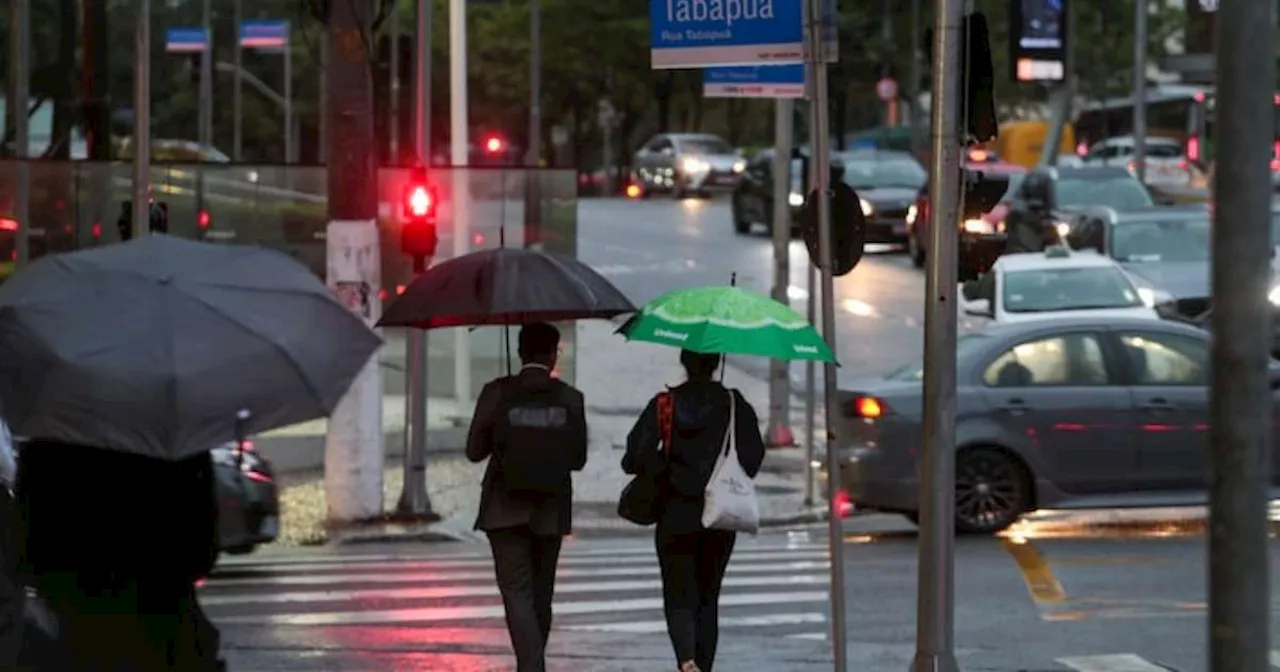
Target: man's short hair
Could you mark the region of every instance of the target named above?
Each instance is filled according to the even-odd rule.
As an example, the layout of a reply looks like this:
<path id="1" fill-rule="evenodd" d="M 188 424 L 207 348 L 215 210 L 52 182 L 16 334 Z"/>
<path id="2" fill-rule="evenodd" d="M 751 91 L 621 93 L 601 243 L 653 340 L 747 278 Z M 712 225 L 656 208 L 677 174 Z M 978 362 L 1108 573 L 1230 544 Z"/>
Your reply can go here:
<path id="1" fill-rule="evenodd" d="M 526 324 L 520 331 L 518 339 L 518 352 L 522 361 L 529 361 L 548 358 L 556 354 L 560 343 L 560 332 L 555 326 L 544 322 Z"/>

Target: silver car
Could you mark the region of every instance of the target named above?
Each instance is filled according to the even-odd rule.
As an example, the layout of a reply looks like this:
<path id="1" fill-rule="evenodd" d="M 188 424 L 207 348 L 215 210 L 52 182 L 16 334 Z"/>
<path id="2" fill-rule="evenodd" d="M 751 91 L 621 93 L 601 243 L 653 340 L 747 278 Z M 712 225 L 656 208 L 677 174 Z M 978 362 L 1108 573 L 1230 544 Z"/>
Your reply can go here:
<path id="1" fill-rule="evenodd" d="M 1042 508 L 1101 508 L 1204 504 L 1206 500 L 1210 363 L 1209 334 L 1183 323 L 1143 319 L 1083 318 L 999 325 L 960 337 L 957 354 L 955 522 L 958 532 L 990 534 L 1012 525 L 1023 513 Z M 902 513 L 915 520 L 922 435 L 922 364 L 917 361 L 883 378 L 841 385 L 835 431 L 840 443 L 842 484 L 855 506 Z M 1280 442 L 1273 444 L 1273 483 L 1280 468 Z M 1272 362 L 1272 389 L 1280 383 L 1280 363 Z"/>
<path id="2" fill-rule="evenodd" d="M 740 153 L 718 136 L 707 134 L 683 133 L 659 134 L 649 140 L 636 154 L 633 161 L 634 183 L 640 188 L 642 198 L 656 192 L 670 193 L 678 200 L 691 194 L 705 196 L 714 191 L 731 192 L 737 185 L 747 164 Z"/>

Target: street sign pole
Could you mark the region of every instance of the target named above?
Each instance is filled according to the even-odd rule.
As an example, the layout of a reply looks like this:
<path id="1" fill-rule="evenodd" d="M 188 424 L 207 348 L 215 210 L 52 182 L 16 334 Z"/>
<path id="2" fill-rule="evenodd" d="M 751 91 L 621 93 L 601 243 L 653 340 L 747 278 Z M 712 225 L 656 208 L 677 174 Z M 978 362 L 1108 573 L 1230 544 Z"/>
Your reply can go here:
<path id="1" fill-rule="evenodd" d="M 149 234 L 150 214 L 149 202 L 150 184 L 149 180 L 150 158 L 150 4 L 150 0 L 138 0 L 135 35 L 134 125 L 133 134 L 133 204 L 132 211 L 134 240 Z"/>
<path id="2" fill-rule="evenodd" d="M 30 0 L 14 0 L 12 7 L 11 28 L 12 39 L 10 69 L 12 107 L 17 113 L 12 121 L 15 129 L 13 154 L 19 160 L 15 218 L 18 222 L 16 241 L 17 265 L 20 269 L 29 262 L 30 218 L 29 207 L 30 187 L 30 169 L 28 161 L 30 149 L 29 118 L 28 114 L 30 77 L 29 67 L 30 51 Z"/>
<path id="3" fill-rule="evenodd" d="M 450 70 L 451 159 L 453 178 L 452 196 L 454 257 L 462 256 L 469 251 L 471 205 L 469 159 L 467 63 L 467 0 L 449 0 Z M 469 332 L 464 329 L 455 329 L 454 363 L 455 367 L 455 398 L 464 408 L 471 400 L 471 362 Z"/>
<path id="4" fill-rule="evenodd" d="M 922 475 L 919 488 L 920 518 L 917 608 L 917 640 L 912 672 L 959 672 L 954 650 L 954 505 L 957 308 L 957 223 L 959 216 L 961 150 L 959 112 L 962 47 L 963 0 L 938 0 L 933 34 L 932 127 L 930 174 L 930 204 L 936 226 L 931 226 L 926 285 L 923 398 L 924 408 Z"/>
<path id="5" fill-rule="evenodd" d="M 1145 145 L 1147 134 L 1146 115 L 1147 117 L 1146 102 L 1147 93 L 1146 80 L 1149 6 L 1147 0 L 1135 0 L 1135 9 L 1133 84 L 1133 158 L 1138 180 L 1145 184 L 1147 178 Z"/>
<path id="6" fill-rule="evenodd" d="M 829 141 L 829 98 L 824 33 L 824 0 L 808 0 L 806 20 L 809 40 L 809 57 L 813 83 L 811 136 L 812 150 L 810 174 L 813 193 L 817 193 L 819 272 L 821 276 L 821 325 L 824 339 L 832 351 L 836 351 L 833 280 L 833 239 L 831 227 L 831 199 Z M 835 671 L 844 672 L 847 668 L 847 649 L 842 512 L 835 496 L 840 486 L 840 464 L 834 424 L 838 412 L 836 398 L 837 389 L 836 364 L 824 363 L 824 417 L 828 489 L 827 496 L 831 574 L 830 594 L 831 620 L 831 641 Z"/>
<path id="7" fill-rule="evenodd" d="M 1270 257 L 1275 241 L 1270 239 L 1272 185 L 1270 169 L 1275 111 L 1273 98 L 1276 70 L 1273 49 L 1276 26 L 1274 3 L 1257 0 L 1223 0 L 1218 10 L 1216 73 L 1218 107 L 1212 237 L 1212 318 L 1213 338 L 1210 401 L 1210 435 L 1209 612 L 1208 617 L 1209 667 L 1212 672 L 1260 672 L 1269 669 L 1271 602 L 1268 549 L 1268 487 L 1271 481 L 1272 397 L 1268 377 L 1268 355 L 1273 309 L 1269 304 Z"/>
<path id="8" fill-rule="evenodd" d="M 399 166 L 401 162 L 399 149 L 400 141 L 400 57 L 399 47 L 401 34 L 399 3 L 392 3 L 390 7 L 388 60 L 389 64 L 389 94 L 388 99 L 389 121 L 388 128 L 389 150 L 389 166 Z"/>
<path id="9" fill-rule="evenodd" d="M 236 35 L 234 47 L 233 102 L 233 158 L 236 163 L 242 161 L 243 142 L 242 109 L 242 87 L 243 49 L 241 44 L 240 33 L 243 20 L 243 0 L 235 0 L 233 12 Z M 323 138 L 323 128 L 320 133 Z M 320 103 L 323 107 L 323 98 Z"/>
<path id="10" fill-rule="evenodd" d="M 283 88 L 285 105 L 284 110 L 285 145 L 286 163 L 292 164 L 297 161 L 297 147 L 293 116 L 293 71 L 291 33 L 291 24 L 285 23 L 284 28 L 285 41 L 283 46 L 284 74 Z"/>
<path id="11" fill-rule="evenodd" d="M 200 56 L 200 78 L 198 123 L 199 121 L 199 140 L 204 150 L 213 145 L 212 131 L 213 53 L 213 42 L 211 10 L 211 0 L 202 0 L 202 21 L 201 25 L 204 32 L 204 44 Z"/>
<path id="12" fill-rule="evenodd" d="M 790 167 L 793 141 L 794 105 L 790 99 L 778 99 L 775 103 L 775 143 L 772 226 L 772 233 L 774 264 L 773 299 L 784 305 L 790 305 L 789 291 L 790 279 L 789 249 L 791 238 L 791 205 L 789 201 L 791 190 Z M 770 366 L 770 413 L 766 444 L 771 447 L 791 447 L 795 442 L 790 423 L 790 365 L 786 360 L 772 360 Z"/>
<path id="13" fill-rule="evenodd" d="M 429 361 L 427 330 L 408 328 L 406 332 L 406 425 L 404 431 L 403 463 L 404 473 L 402 490 L 396 512 L 421 520 L 434 521 L 441 519 L 434 511 L 427 486 L 427 436 Z M 415 61 L 413 91 L 413 131 L 414 151 L 418 165 L 429 166 L 430 126 L 430 60 L 431 0 L 418 0 L 416 20 Z M 426 271 L 426 259 L 414 259 L 414 278 Z"/>
<path id="14" fill-rule="evenodd" d="M 816 382 L 815 360 L 806 360 L 805 365 L 805 494 L 804 503 L 806 507 L 814 506 L 815 474 L 814 464 L 815 450 Z M 816 297 L 818 293 L 816 268 L 811 264 L 807 264 L 807 320 L 811 325 L 816 324 Z"/>

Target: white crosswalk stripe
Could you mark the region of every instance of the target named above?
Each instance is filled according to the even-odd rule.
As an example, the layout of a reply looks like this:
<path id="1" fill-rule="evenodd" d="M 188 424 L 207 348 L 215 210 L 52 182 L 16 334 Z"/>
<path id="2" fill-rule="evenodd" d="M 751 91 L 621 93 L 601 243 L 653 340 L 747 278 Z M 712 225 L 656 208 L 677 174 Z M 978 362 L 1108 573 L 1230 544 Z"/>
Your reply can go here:
<path id="1" fill-rule="evenodd" d="M 1078 672 L 1169 672 L 1172 668 L 1160 664 L 1133 653 L 1118 653 L 1116 654 L 1091 655 L 1060 658 L 1054 662 Z M 1269 661 L 1272 668 L 1280 669 L 1280 651 L 1272 650 L 1269 656 Z"/>
<path id="2" fill-rule="evenodd" d="M 213 621 L 226 626 L 284 626 L 307 627 L 419 625 L 425 627 L 500 627 L 504 613 L 487 547 L 461 546 L 427 551 L 406 549 L 405 554 L 315 554 L 230 558 L 222 563 L 201 589 L 201 600 Z M 756 629 L 772 636 L 820 640 L 826 637 L 829 576 L 828 550 L 821 544 L 778 537 L 740 538 L 729 566 L 721 597 L 721 627 L 727 631 Z M 561 555 L 556 588 L 555 625 L 557 630 L 633 634 L 659 634 L 666 631 L 658 564 L 651 543 L 580 541 L 566 543 Z"/>

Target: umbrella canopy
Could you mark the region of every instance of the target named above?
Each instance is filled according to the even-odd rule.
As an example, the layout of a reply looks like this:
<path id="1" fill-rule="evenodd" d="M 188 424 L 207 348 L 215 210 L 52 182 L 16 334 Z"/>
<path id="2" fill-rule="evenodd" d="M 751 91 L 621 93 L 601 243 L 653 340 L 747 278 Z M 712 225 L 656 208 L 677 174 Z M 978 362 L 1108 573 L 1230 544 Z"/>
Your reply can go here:
<path id="1" fill-rule="evenodd" d="M 674 291 L 652 300 L 618 330 L 629 340 L 643 341 L 673 346 L 704 353 L 750 355 L 786 360 L 810 360 L 834 362 L 835 357 L 823 339 L 806 320 L 786 306 L 768 297 L 736 287 L 721 286 Z"/>
<path id="2" fill-rule="evenodd" d="M 636 311 L 635 306 L 611 283 L 587 265 L 560 254 L 534 250 L 500 248 L 476 252 L 449 260 L 431 268 L 414 280 L 386 310 L 378 325 L 426 329 L 446 327 L 517 324 L 611 317 Z"/>
<path id="3" fill-rule="evenodd" d="M 182 459 L 234 438 L 239 409 L 252 413 L 241 429 L 255 433 L 328 415 L 382 341 L 305 267 L 281 253 L 255 247 L 206 244 L 154 234 L 120 245 L 42 258 L 0 287 L 0 406 L 15 435 L 110 448 L 157 458 Z"/>

